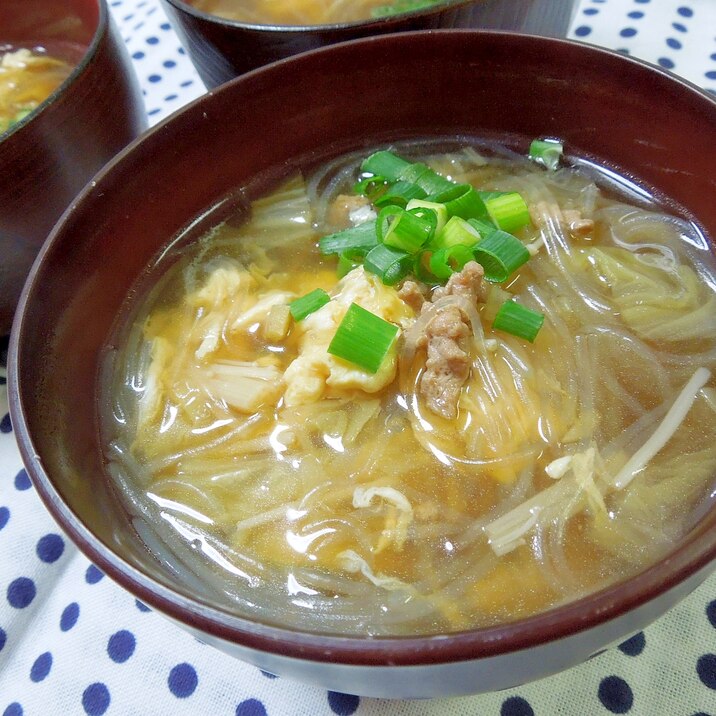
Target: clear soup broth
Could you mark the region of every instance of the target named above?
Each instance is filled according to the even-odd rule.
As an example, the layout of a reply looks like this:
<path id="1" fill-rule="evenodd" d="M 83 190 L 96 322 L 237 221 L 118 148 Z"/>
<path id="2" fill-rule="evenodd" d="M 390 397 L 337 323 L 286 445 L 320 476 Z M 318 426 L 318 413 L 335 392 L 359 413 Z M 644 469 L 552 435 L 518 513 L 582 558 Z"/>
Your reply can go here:
<path id="1" fill-rule="evenodd" d="M 314 0 L 188 0 L 188 4 L 204 12 L 226 19 L 253 24 L 297 26 L 350 23 L 395 15 L 418 10 L 439 4 L 445 0 L 354 0 L 350 2 L 343 0 L 334 0 L 330 2 Z"/>
<path id="2" fill-rule="evenodd" d="M 68 56 L 81 55 L 81 49 L 69 44 L 65 47 L 50 48 L 49 52 L 44 46 L 20 47 L 0 43 L 0 135 L 30 114 L 56 90 L 70 75 L 76 63 L 69 60 Z"/>
<path id="3" fill-rule="evenodd" d="M 131 306 L 132 319 L 121 327 L 108 354 L 102 384 L 101 426 L 109 472 L 157 556 L 179 566 L 225 609 L 274 623 L 340 634 L 409 635 L 451 632 L 512 621 L 579 598 L 635 574 L 665 554 L 710 504 L 716 464 L 716 392 L 711 374 L 716 360 L 716 288 L 713 255 L 697 228 L 582 162 L 549 169 L 494 143 L 460 143 L 410 142 L 391 147 L 396 156 L 423 164 L 446 181 L 475 187 L 483 198 L 519 193 L 528 211 L 509 232 L 530 256 L 502 282 L 486 280 L 479 262 L 460 260 L 461 249 L 447 261 L 450 278 L 437 280 L 429 272 L 445 229 L 439 228 L 413 257 L 407 274 L 386 285 L 363 249 L 327 254 L 324 238 L 354 226 L 376 226 L 376 206 L 353 191 L 365 153 L 346 155 L 314 172 L 289 177 L 238 217 L 219 223 L 194 243 L 175 245 L 156 263 L 153 288 Z M 328 350 L 352 303 L 361 306 L 395 331 L 374 371 Z M 542 328 L 528 338 L 508 331 L 498 317 L 506 301 L 521 305 Z M 305 317 L 294 317 L 286 306 L 317 289 L 323 302 Z M 498 221 L 496 208 L 483 222 Z"/>

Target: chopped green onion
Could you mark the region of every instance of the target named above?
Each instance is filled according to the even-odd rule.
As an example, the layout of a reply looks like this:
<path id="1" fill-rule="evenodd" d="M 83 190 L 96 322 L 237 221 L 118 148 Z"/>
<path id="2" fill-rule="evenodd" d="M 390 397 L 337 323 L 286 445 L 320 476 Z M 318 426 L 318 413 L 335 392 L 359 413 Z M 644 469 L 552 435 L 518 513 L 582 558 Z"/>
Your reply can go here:
<path id="1" fill-rule="evenodd" d="M 497 227 L 493 224 L 491 222 L 479 219 L 468 219 L 467 221 L 480 235 L 482 239 L 486 238 L 490 234 L 497 230 Z"/>
<path id="2" fill-rule="evenodd" d="M 364 262 L 364 268 L 368 271 L 380 277 L 382 281 L 385 285 L 393 285 L 403 278 L 409 271 L 412 263 L 410 254 L 406 252 L 391 248 L 383 244 L 377 244 L 366 256 Z"/>
<path id="3" fill-rule="evenodd" d="M 406 181 L 412 182 L 418 185 L 428 194 L 436 194 L 446 190 L 452 187 L 454 183 L 439 174 L 426 165 L 421 163 L 414 163 L 401 172 L 400 178 Z"/>
<path id="4" fill-rule="evenodd" d="M 340 324 L 328 348 L 328 353 L 353 363 L 363 368 L 370 373 L 375 374 L 381 366 L 394 342 L 398 332 L 398 327 L 356 304 L 352 303 Z"/>
<path id="5" fill-rule="evenodd" d="M 440 193 L 428 196 L 428 200 L 444 204 L 450 216 L 458 216 L 465 219 L 472 218 L 488 218 L 487 210 L 483 201 L 473 187 L 468 184 L 452 184 L 451 187 Z"/>
<path id="6" fill-rule="evenodd" d="M 382 150 L 372 154 L 363 161 L 361 165 L 361 169 L 374 175 L 385 177 L 389 181 L 396 181 L 400 178 L 401 172 L 411 165 L 410 163 L 387 150 Z"/>
<path id="7" fill-rule="evenodd" d="M 507 232 L 513 232 L 526 225 L 530 222 L 530 216 L 528 207 L 522 196 L 516 192 L 513 192 L 490 198 L 485 201 L 485 205 L 490 218 L 497 227 Z"/>
<path id="8" fill-rule="evenodd" d="M 371 12 L 371 17 L 378 18 L 390 17 L 395 15 L 402 14 L 430 7 L 444 0 L 397 0 L 393 3 L 380 6 L 373 8 Z"/>
<path id="9" fill-rule="evenodd" d="M 443 228 L 447 222 L 448 218 L 448 214 L 447 209 L 444 204 L 418 199 L 411 199 L 406 206 L 406 210 L 410 211 L 417 210 L 427 210 L 431 211 L 435 214 L 436 220 L 435 233 L 438 234 Z M 425 214 L 419 213 L 416 214 L 422 216 Z"/>
<path id="10" fill-rule="evenodd" d="M 388 188 L 388 181 L 385 177 L 379 176 L 370 176 L 362 179 L 355 184 L 352 191 L 356 194 L 366 196 L 372 202 L 380 198 Z"/>
<path id="11" fill-rule="evenodd" d="M 503 304 L 497 313 L 493 322 L 493 329 L 503 331 L 527 340 L 533 342 L 544 322 L 544 315 L 538 312 L 533 311 L 510 299 Z"/>
<path id="12" fill-rule="evenodd" d="M 469 261 L 474 260 L 473 250 L 466 246 L 461 244 L 457 244 L 452 246 L 440 249 L 432 254 L 429 261 L 430 271 L 439 279 L 444 280 L 449 278 L 453 273 L 462 269 Z"/>
<path id="13" fill-rule="evenodd" d="M 420 281 L 429 285 L 439 283 L 438 278 L 430 271 L 429 264 L 433 252 L 429 250 L 425 250 L 418 253 L 413 256 L 412 274 Z"/>
<path id="14" fill-rule="evenodd" d="M 377 219 L 376 228 L 379 240 L 384 244 L 411 254 L 417 252 L 433 235 L 437 220 L 435 215 L 432 211 L 423 218 L 413 212 L 409 212 L 395 206 L 389 206 L 382 209 Z"/>
<path id="15" fill-rule="evenodd" d="M 478 230 L 473 227 L 468 221 L 457 216 L 453 216 L 449 220 L 441 232 L 437 234 L 431 243 L 431 247 L 437 249 L 444 248 L 460 244 L 467 246 L 474 246 L 480 241 L 482 237 Z"/>
<path id="16" fill-rule="evenodd" d="M 485 278 L 489 281 L 500 283 L 506 280 L 518 268 L 528 261 L 530 257 L 530 253 L 519 239 L 502 230 L 495 230 L 480 242 L 474 249 L 474 259 L 481 264 L 485 272 Z"/>
<path id="17" fill-rule="evenodd" d="M 372 202 L 379 208 L 390 205 L 398 205 L 404 208 L 408 202 L 413 199 L 421 199 L 428 195 L 419 185 L 401 180 L 389 186 L 382 195 Z"/>
<path id="18" fill-rule="evenodd" d="M 339 256 L 337 271 L 338 278 L 342 278 L 361 264 L 355 258 L 348 253 L 344 253 Z"/>
<path id="19" fill-rule="evenodd" d="M 505 195 L 513 192 L 497 191 L 492 191 L 478 190 L 477 192 L 480 197 L 484 202 L 490 199 Z"/>
<path id="20" fill-rule="evenodd" d="M 536 139 L 532 141 L 529 150 L 529 158 L 551 170 L 555 170 L 558 166 L 563 153 L 563 145 L 559 140 L 551 139 Z"/>
<path id="21" fill-rule="evenodd" d="M 341 254 L 345 252 L 354 252 L 365 253 L 378 244 L 378 238 L 376 232 L 376 225 L 374 221 L 368 221 L 340 232 L 329 235 L 321 238 L 318 243 L 320 252 L 324 255 L 337 254 Z"/>
<path id="22" fill-rule="evenodd" d="M 295 321 L 300 321 L 319 309 L 324 305 L 330 301 L 330 296 L 322 288 L 318 288 L 303 296 L 289 303 L 289 309 Z"/>

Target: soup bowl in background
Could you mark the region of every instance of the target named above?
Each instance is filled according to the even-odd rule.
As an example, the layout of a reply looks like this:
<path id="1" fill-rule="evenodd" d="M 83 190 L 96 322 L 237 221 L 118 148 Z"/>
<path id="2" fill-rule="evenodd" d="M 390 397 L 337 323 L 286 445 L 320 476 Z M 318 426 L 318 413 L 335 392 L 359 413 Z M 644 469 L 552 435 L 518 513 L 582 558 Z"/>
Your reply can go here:
<path id="1" fill-rule="evenodd" d="M 164 9 L 206 87 L 212 88 L 239 75 L 263 65 L 306 51 L 348 40 L 399 32 L 444 28 L 477 27 L 525 32 L 558 37 L 565 36 L 576 6 L 576 0 L 445 0 L 430 7 L 385 18 L 329 25 L 293 26 L 249 23 L 230 20 L 202 12 L 183 0 L 162 0 Z"/>
<path id="2" fill-rule="evenodd" d="M 56 221 L 78 191 L 108 160 L 147 127 L 142 96 L 122 39 L 112 20 L 105 0 L 4 0 L 0 5 L 0 45 L 31 48 L 40 46 L 75 65 L 69 77 L 35 110 L 0 136 L 0 315 L 0 334 L 7 333 L 25 279 L 38 250 Z"/>
<path id="3" fill-rule="evenodd" d="M 376 638 L 311 633 L 232 613 L 217 603 L 209 585 L 190 575 L 157 541 L 145 523 L 128 515 L 107 473 L 98 439 L 98 382 L 103 358 L 124 305 L 160 252 L 189 227 L 203 232 L 207 215 L 242 188 L 271 172 L 288 174 L 298 163 L 391 140 L 445 136 L 562 137 L 569 153 L 619 173 L 669 201 L 674 211 L 695 223 L 706 237 L 716 238 L 716 206 L 703 187 L 713 185 L 713 155 L 716 144 L 716 102 L 692 86 L 659 69 L 612 52 L 572 42 L 509 33 L 451 30 L 371 38 L 322 49 L 254 71 L 204 96 L 130 145 L 85 188 L 51 233 L 24 290 L 10 343 L 10 409 L 23 459 L 42 499 L 59 524 L 86 554 L 124 588 L 203 640 L 268 672 L 346 692 L 394 698 L 445 696 L 507 688 L 566 669 L 645 627 L 694 589 L 713 570 L 716 553 L 716 510 L 703 515 L 662 560 L 628 580 L 540 614 L 498 626 L 435 636 Z"/>

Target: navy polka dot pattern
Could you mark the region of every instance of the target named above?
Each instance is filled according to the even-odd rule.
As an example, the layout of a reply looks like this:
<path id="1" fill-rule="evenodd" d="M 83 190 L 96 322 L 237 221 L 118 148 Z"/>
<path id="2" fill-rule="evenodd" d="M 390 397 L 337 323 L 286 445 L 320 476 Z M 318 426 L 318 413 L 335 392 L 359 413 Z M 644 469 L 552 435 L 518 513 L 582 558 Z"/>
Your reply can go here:
<path id="1" fill-rule="evenodd" d="M 634 700 L 632 691 L 628 683 L 623 679 L 617 676 L 608 676 L 600 682 L 598 690 L 598 697 L 604 707 L 610 712 L 616 714 L 623 714 L 627 713 L 631 710 Z"/>
<path id="2" fill-rule="evenodd" d="M 85 575 L 85 581 L 89 584 L 95 584 L 99 582 L 104 577 L 104 573 L 97 567 L 93 564 L 90 564 L 87 568 Z"/>
<path id="3" fill-rule="evenodd" d="M 235 716 L 267 716 L 267 712 L 262 702 L 253 698 L 240 702 L 236 708 Z"/>
<path id="4" fill-rule="evenodd" d="M 169 689 L 173 695 L 179 698 L 187 698 L 193 694 L 197 687 L 198 681 L 197 673 L 193 666 L 187 663 L 182 663 L 173 667 L 170 672 L 167 681 Z"/>
<path id="5" fill-rule="evenodd" d="M 59 535 L 51 533 L 44 536 L 37 542 L 36 552 L 39 559 L 48 564 L 53 563 L 59 559 L 62 555 L 64 550 L 64 541 Z"/>
<path id="6" fill-rule="evenodd" d="M 7 591 L 7 602 L 16 609 L 23 609 L 29 606 L 36 596 L 36 586 L 32 579 L 25 577 L 19 577 L 11 582 L 8 586 Z"/>
<path id="7" fill-rule="evenodd" d="M 23 491 L 27 490 L 31 488 L 32 484 L 26 471 L 23 469 L 16 474 L 14 481 L 15 488 L 19 491 Z"/>
<path id="8" fill-rule="evenodd" d="M 704 685 L 710 689 L 716 690 L 716 655 L 709 653 L 710 654 L 705 654 L 698 659 L 697 666 L 697 671 L 699 678 Z"/>
<path id="9" fill-rule="evenodd" d="M 78 602 L 72 602 L 63 609 L 60 619 L 60 629 L 64 632 L 68 631 L 74 627 L 78 620 L 80 612 L 80 608 Z"/>
<path id="10" fill-rule="evenodd" d="M 149 607 L 148 607 L 140 601 L 139 600 L 135 600 L 135 605 L 138 610 L 142 612 L 147 612 L 151 611 Z"/>
<path id="11" fill-rule="evenodd" d="M 135 650 L 136 642 L 134 635 L 129 630 L 122 630 L 113 634 L 108 641 L 107 652 L 111 659 L 116 663 L 124 663 L 131 657 Z"/>
<path id="12" fill-rule="evenodd" d="M 637 656 L 643 652 L 646 643 L 644 632 L 640 632 L 635 635 L 618 646 L 619 650 L 623 653 L 630 656 Z"/>
<path id="13" fill-rule="evenodd" d="M 50 672 L 52 666 L 53 660 L 52 654 L 49 652 L 45 652 L 38 657 L 33 664 L 30 673 L 30 679 L 34 682 L 39 682 L 45 679 Z"/>
<path id="14" fill-rule="evenodd" d="M 716 575 L 707 581 L 681 605 L 654 624 L 565 673 L 507 691 L 459 699 L 396 703 L 296 684 L 272 675 L 270 661 L 263 671 L 206 646 L 112 582 L 99 567 L 90 563 L 58 528 L 41 503 L 19 458 L 7 406 L 5 369 L 8 340 L 0 336 L 0 712 L 2 716 L 85 714 L 92 716 L 119 714 L 275 716 L 304 713 L 313 716 L 394 716 L 550 716 L 558 714 L 653 716 L 716 716 Z M 644 59 L 716 93 L 716 0 L 578 0 L 569 36 Z M 143 92 L 150 123 L 158 122 L 205 91 L 157 0 L 109 0 L 110 9 L 124 39 Z"/>
<path id="15" fill-rule="evenodd" d="M 634 0 L 630 3 L 626 0 L 581 0 L 571 32 L 572 37 L 613 48 L 628 54 L 636 56 L 679 74 L 710 91 L 716 92 L 716 62 L 713 57 L 716 46 L 716 23 L 713 19 L 714 8 L 711 0 L 695 0 L 685 3 L 680 0 Z"/>
<path id="16" fill-rule="evenodd" d="M 331 711 L 338 716 L 350 716 L 355 713 L 358 708 L 360 701 L 359 697 L 332 691 L 328 691 L 327 698 Z"/>
<path id="17" fill-rule="evenodd" d="M 101 716 L 105 714 L 110 704 L 111 699 L 109 691 L 106 685 L 101 682 L 96 682 L 89 685 L 84 691 L 82 695 L 82 705 L 87 716 Z"/>

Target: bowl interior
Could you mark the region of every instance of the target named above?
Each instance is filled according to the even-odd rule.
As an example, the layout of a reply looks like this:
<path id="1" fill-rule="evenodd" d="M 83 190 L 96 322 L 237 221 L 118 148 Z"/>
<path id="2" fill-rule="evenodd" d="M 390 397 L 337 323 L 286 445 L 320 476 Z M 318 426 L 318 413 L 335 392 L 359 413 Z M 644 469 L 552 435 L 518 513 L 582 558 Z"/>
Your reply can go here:
<path id="1" fill-rule="evenodd" d="M 716 205 L 703 186 L 713 186 L 712 157 L 716 139 L 716 102 L 664 72 L 613 53 L 570 42 L 504 33 L 443 31 L 368 39 L 314 52 L 244 76 L 201 99 L 130 146 L 87 187 L 53 233 L 25 289 L 12 341 L 11 409 L 23 457 L 44 501 L 79 547 L 133 593 L 179 620 L 231 640 L 246 641 L 271 651 L 278 635 L 287 654 L 321 654 L 326 641 L 234 617 L 212 606 L 215 598 L 204 584 L 184 581 L 173 563 L 155 559 L 116 498 L 104 467 L 97 436 L 97 384 L 102 353 L 126 299 L 163 247 L 210 209 L 219 209 L 237 189 L 330 154 L 401 138 L 487 136 L 519 141 L 538 136 L 562 137 L 568 152 L 614 170 L 670 202 L 672 210 L 695 223 L 707 237 L 716 237 Z M 392 660 L 458 658 L 467 650 L 509 650 L 592 626 L 658 594 L 704 567 L 716 554 L 716 515 L 707 515 L 676 549 L 668 563 L 575 605 L 520 623 L 451 638 L 421 657 L 404 645 L 366 644 L 354 639 L 331 642 L 335 659 Z"/>
<path id="2" fill-rule="evenodd" d="M 110 158 L 147 126 L 140 90 L 122 39 L 112 21 L 105 0 L 59 0 L 55 2 L 9 0 L 0 4 L 0 48 L 40 47 L 75 65 L 68 78 L 32 112 L 2 135 L 0 142 L 0 249 L 4 257 L 0 267 L 0 333 L 8 333 L 24 280 L 39 249 L 57 219 L 86 181 Z"/>
<path id="3" fill-rule="evenodd" d="M 17 43 L 62 41 L 87 46 L 91 40 L 99 20 L 99 6 L 96 0 L 62 0 L 50 3 L 39 0 L 5 0 L 0 8 L 0 42 L 12 42 Z"/>

